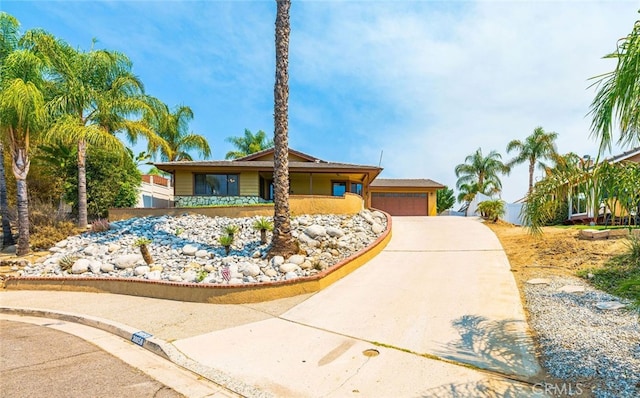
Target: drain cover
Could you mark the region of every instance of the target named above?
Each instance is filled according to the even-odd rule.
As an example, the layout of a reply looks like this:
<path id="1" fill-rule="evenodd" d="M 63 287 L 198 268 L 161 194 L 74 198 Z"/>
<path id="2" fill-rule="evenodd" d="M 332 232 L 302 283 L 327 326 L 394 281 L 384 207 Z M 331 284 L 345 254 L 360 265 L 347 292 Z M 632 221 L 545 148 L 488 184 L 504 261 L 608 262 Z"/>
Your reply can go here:
<path id="1" fill-rule="evenodd" d="M 374 357 L 379 355 L 379 351 L 375 349 L 367 349 L 363 351 L 363 355 L 367 357 Z"/>

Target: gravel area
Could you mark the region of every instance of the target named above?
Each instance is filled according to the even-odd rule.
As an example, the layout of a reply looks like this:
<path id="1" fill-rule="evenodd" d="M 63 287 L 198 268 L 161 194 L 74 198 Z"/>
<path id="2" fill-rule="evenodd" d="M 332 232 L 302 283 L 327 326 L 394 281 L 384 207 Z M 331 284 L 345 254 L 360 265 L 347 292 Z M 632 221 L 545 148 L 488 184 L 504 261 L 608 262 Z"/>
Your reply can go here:
<path id="1" fill-rule="evenodd" d="M 568 383 L 580 383 L 589 388 L 593 397 L 629 398 L 640 396 L 640 336 L 639 311 L 632 309 L 600 310 L 595 305 L 600 302 L 625 301 L 595 289 L 580 279 L 568 277 L 555 277 L 547 284 L 525 284 L 526 306 L 530 316 L 529 323 L 537 337 L 543 367 L 553 376 L 562 379 Z M 568 286 L 584 286 L 584 292 L 567 292 L 559 290 Z"/>

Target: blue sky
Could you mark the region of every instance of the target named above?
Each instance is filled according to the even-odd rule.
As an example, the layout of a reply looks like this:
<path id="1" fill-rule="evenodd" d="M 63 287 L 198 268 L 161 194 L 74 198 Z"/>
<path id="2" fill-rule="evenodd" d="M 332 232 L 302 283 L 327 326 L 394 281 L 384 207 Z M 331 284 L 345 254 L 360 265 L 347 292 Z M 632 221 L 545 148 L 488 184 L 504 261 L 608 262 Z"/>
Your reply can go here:
<path id="1" fill-rule="evenodd" d="M 454 187 L 454 167 L 481 146 L 485 153 L 497 149 L 507 160 L 506 145 L 512 139 L 524 139 L 537 126 L 559 133 L 558 148 L 561 152 L 596 155 L 598 143 L 589 136 L 590 119 L 586 115 L 594 94 L 588 78 L 612 70 L 616 64 L 601 57 L 613 51 L 617 40 L 631 31 L 640 5 L 632 1 L 293 1 L 291 12 L 290 75 L 290 147 L 326 160 L 377 165 L 381 152 L 385 178 L 429 178 Z M 224 138 L 242 134 L 245 128 L 273 133 L 274 33 L 275 1 L 0 1 L 0 9 L 17 17 L 24 30 L 40 27 L 82 49 L 89 49 L 93 38 L 98 39 L 98 47 L 121 51 L 129 56 L 148 93 L 172 106 L 183 104 L 192 107 L 195 117 L 190 129 L 208 138 L 215 159 L 222 159 L 231 148 Z M 527 188 L 527 165 L 519 165 L 503 181 L 503 198 L 510 202 L 523 196 Z"/>

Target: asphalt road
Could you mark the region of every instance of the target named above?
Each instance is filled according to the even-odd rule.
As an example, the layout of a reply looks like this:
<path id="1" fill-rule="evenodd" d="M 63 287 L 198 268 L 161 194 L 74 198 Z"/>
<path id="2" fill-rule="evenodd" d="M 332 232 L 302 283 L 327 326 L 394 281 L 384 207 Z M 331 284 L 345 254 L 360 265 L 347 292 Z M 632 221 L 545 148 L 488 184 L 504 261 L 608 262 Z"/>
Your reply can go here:
<path id="1" fill-rule="evenodd" d="M 0 397 L 14 398 L 27 397 L 67 398 L 72 397 L 150 397 L 164 398 L 183 397 L 182 395 L 108 353 L 78 337 L 46 327 L 27 323 L 0 320 Z"/>

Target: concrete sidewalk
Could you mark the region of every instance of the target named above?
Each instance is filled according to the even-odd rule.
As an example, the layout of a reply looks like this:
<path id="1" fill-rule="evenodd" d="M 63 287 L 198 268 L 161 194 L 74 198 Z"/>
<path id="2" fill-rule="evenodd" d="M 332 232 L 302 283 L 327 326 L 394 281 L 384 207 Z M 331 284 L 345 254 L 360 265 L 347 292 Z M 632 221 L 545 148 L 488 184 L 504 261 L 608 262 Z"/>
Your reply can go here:
<path id="1" fill-rule="evenodd" d="M 319 293 L 265 303 L 245 305 L 222 305 L 187 303 L 136 297 L 86 293 L 7 291 L 0 293 L 0 306 L 38 308 L 82 314 L 108 319 L 148 332 L 180 351 L 181 355 L 205 369 L 212 369 L 228 377 L 231 389 L 244 395 L 318 397 L 367 396 L 538 396 L 530 384 L 517 382 L 512 379 L 533 380 L 540 370 L 534 355 L 517 288 L 509 269 L 508 261 L 497 239 L 489 229 L 475 220 L 455 217 L 394 217 L 393 237 L 386 249 L 369 263 Z M 233 389 L 236 382 L 258 389 Z M 464 364 L 488 370 L 480 371 Z"/>

